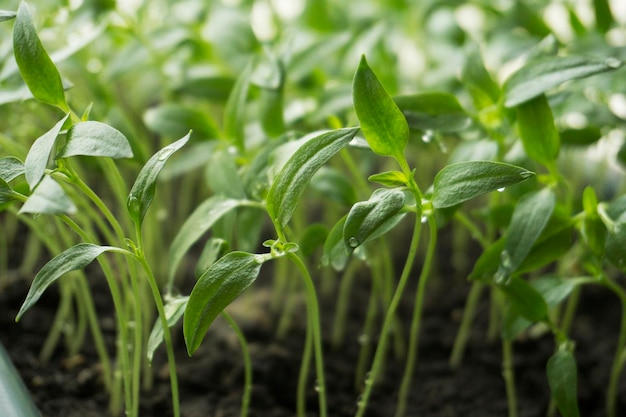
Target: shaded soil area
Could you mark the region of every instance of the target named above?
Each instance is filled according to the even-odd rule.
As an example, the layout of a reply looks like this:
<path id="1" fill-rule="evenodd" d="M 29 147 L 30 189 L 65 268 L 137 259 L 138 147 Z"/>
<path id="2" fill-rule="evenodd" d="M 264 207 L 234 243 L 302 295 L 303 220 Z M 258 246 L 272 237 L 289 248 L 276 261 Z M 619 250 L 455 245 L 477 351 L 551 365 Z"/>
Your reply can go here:
<path id="1" fill-rule="evenodd" d="M 406 416 L 445 417 L 501 417 L 507 415 L 506 395 L 502 375 L 500 343 L 486 341 L 489 310 L 488 291 L 481 299 L 463 363 L 458 370 L 451 370 L 448 361 L 470 285 L 464 280 L 439 271 L 440 278 L 434 279 L 428 290 L 425 304 L 418 362 Z M 27 282 L 16 275 L 5 280 L 8 284 L 0 291 L 0 340 L 9 352 L 44 417 L 107 417 L 108 396 L 103 392 L 100 369 L 94 349 L 88 335 L 84 349 L 79 354 L 69 358 L 63 346 L 58 348 L 49 363 L 40 363 L 38 355 L 56 310 L 58 295 L 54 286 L 16 325 L 14 318 L 28 290 Z M 295 395 L 304 339 L 305 308 L 301 302 L 294 311 L 291 330 L 281 341 L 275 337 L 280 315 L 272 313 L 270 289 L 257 281 L 254 289 L 245 294 L 229 309 L 246 334 L 253 362 L 253 387 L 249 416 L 254 417 L 295 417 Z M 234 332 L 220 319 L 215 322 L 198 352 L 191 359 L 186 354 L 180 326 L 174 330 L 183 417 L 232 417 L 239 416 L 244 377 L 240 350 Z M 572 333 L 577 343 L 576 356 L 579 368 L 579 398 L 582 415 L 588 417 L 605 416 L 604 401 L 621 315 L 619 302 L 603 288 L 584 288 Z M 328 297 L 322 301 L 326 377 L 330 417 L 354 416 L 360 391 L 355 388 L 355 369 L 363 339 L 361 335 L 370 286 L 365 277 L 358 277 L 352 292 L 344 342 L 338 347 L 331 346 L 332 320 L 336 304 L 336 296 Z M 515 342 L 515 372 L 520 417 L 545 416 L 549 405 L 549 390 L 545 374 L 545 365 L 554 348 L 552 337 L 548 335 L 533 337 L 526 335 Z M 376 386 L 367 413 L 367 417 L 386 417 L 394 415 L 397 393 L 405 363 L 390 351 L 383 378 Z M 140 417 L 172 416 L 168 374 L 163 348 L 156 352 L 153 368 L 154 387 L 143 393 Z M 93 291 L 100 320 L 111 353 L 115 342 L 115 328 L 110 299 L 101 279 L 93 278 Z M 399 314 L 408 329 L 412 309 L 410 287 Z M 312 375 L 308 395 L 308 415 L 317 416 L 317 398 Z M 626 415 L 626 376 L 620 386 L 620 415 Z M 272 277 L 261 277 L 269 284 Z"/>

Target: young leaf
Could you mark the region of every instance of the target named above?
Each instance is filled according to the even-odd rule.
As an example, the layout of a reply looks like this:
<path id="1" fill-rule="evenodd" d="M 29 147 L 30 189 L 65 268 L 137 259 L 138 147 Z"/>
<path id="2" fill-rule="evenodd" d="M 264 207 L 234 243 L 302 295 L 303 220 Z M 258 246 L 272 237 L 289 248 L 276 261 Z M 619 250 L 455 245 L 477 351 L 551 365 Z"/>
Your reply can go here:
<path id="1" fill-rule="evenodd" d="M 51 214 L 66 214 L 70 215 L 76 213 L 76 208 L 70 199 L 68 198 L 63 189 L 57 182 L 48 175 L 45 175 L 33 192 L 28 198 L 18 213 Z"/>
<path id="2" fill-rule="evenodd" d="M 0 22 L 12 19 L 16 17 L 16 13 L 11 11 L 1 10 L 0 11 Z"/>
<path id="3" fill-rule="evenodd" d="M 357 201 L 356 191 L 353 184 L 346 175 L 337 170 L 330 167 L 323 166 L 315 174 L 311 180 L 310 186 L 325 198 L 336 202 L 344 206 L 349 207 Z"/>
<path id="4" fill-rule="evenodd" d="M 349 253 L 344 243 L 343 234 L 343 229 L 348 215 L 345 215 L 336 223 L 328 234 L 323 246 L 323 253 L 321 263 L 324 266 L 332 266 L 336 271 L 340 271 L 345 268 L 349 255 Z"/>
<path id="5" fill-rule="evenodd" d="M 101 246 L 85 243 L 81 243 L 67 249 L 46 263 L 34 278 L 27 296 L 16 317 L 17 322 L 27 310 L 34 305 L 48 287 L 67 272 L 81 269 L 88 265 L 101 254 L 105 252 L 119 250 L 118 248 L 106 246 Z"/>
<path id="6" fill-rule="evenodd" d="M 558 155 L 560 147 L 560 137 L 555 125 L 553 115 L 545 95 L 542 94 L 517 106 L 517 119 L 520 137 L 527 155 L 534 160 L 548 166 L 551 165 Z"/>
<path id="7" fill-rule="evenodd" d="M 547 376 L 552 396 L 560 412 L 563 417 L 580 417 L 577 400 L 577 368 L 574 356 L 571 350 L 568 346 L 561 346 L 557 352 L 550 357 L 547 364 Z"/>
<path id="8" fill-rule="evenodd" d="M 170 247 L 168 259 L 169 259 L 169 280 L 172 281 L 179 264 L 188 249 L 224 215 L 236 207 L 246 204 L 246 201 L 230 199 L 219 196 L 213 196 L 201 203 L 187 219 L 178 232 Z"/>
<path id="9" fill-rule="evenodd" d="M 469 161 L 449 165 L 443 168 L 435 177 L 432 204 L 437 208 L 441 208 L 453 206 L 480 195 L 521 182 L 531 177 L 534 173 L 523 168 L 508 164 L 488 161 Z"/>
<path id="10" fill-rule="evenodd" d="M 351 209 L 346 220 L 343 231 L 343 237 L 345 245 L 351 251 L 358 247 L 370 239 L 378 230 L 382 226 L 389 220 L 393 218 L 403 208 L 405 200 L 405 195 L 403 191 L 396 189 L 378 189 L 367 201 L 356 203 Z"/>
<path id="11" fill-rule="evenodd" d="M 528 254 L 542 232 L 551 216 L 555 205 L 555 197 L 551 190 L 544 189 L 540 191 L 528 194 L 521 198 L 515 208 L 505 239 L 505 247 L 501 254 L 501 262 L 495 277 L 496 282 L 504 282 L 509 278 L 511 274 L 517 270 Z"/>
<path id="12" fill-rule="evenodd" d="M 383 173 L 375 174 L 371 175 L 368 179 L 369 181 L 381 184 L 388 187 L 395 187 L 406 186 L 408 182 L 407 176 L 403 173 L 398 171 L 388 171 Z"/>
<path id="13" fill-rule="evenodd" d="M 66 143 L 57 156 L 57 158 L 65 158 L 78 155 L 110 157 L 113 158 L 129 158 L 133 157 L 133 153 L 127 138 L 120 132 L 116 129 L 103 123 L 94 121 L 87 121 L 75 124 L 68 130 Z"/>
<path id="14" fill-rule="evenodd" d="M 160 150 L 148 160 L 139 173 L 131 190 L 127 199 L 127 208 L 130 215 L 133 220 L 137 225 L 141 225 L 145 215 L 154 198 L 156 187 L 156 182 L 160 172 L 171 155 L 186 144 L 189 139 L 191 132 L 184 137 Z"/>
<path id="15" fill-rule="evenodd" d="M 505 102 L 505 107 L 513 107 L 532 99 L 559 85 L 564 82 L 618 69 L 622 66 L 623 62 L 614 58 L 609 58 L 601 60 L 597 59 L 577 56 L 569 56 L 567 57 L 548 57 L 531 61 L 514 73 L 504 84 Z"/>
<path id="16" fill-rule="evenodd" d="M 478 48 L 472 48 L 466 56 L 467 58 L 461 71 L 460 77 L 463 84 L 469 91 L 473 100 L 474 106 L 479 110 L 489 107 L 498 102 L 501 92 L 499 86 L 495 83 L 485 67 Z"/>
<path id="17" fill-rule="evenodd" d="M 241 199 L 246 199 L 246 193 L 240 177 L 235 159 L 237 155 L 234 155 L 227 150 L 218 150 L 213 152 L 206 167 L 206 179 L 209 187 L 215 195 L 222 195 L 230 198 Z"/>
<path id="18" fill-rule="evenodd" d="M 504 238 L 502 237 L 494 242 L 484 250 L 476 262 L 468 278 L 470 280 L 480 281 L 486 283 L 493 283 L 493 277 L 497 271 L 500 260 L 500 255 L 504 248 Z"/>
<path id="19" fill-rule="evenodd" d="M 0 205 L 14 200 L 14 192 L 4 179 L 0 178 Z"/>
<path id="20" fill-rule="evenodd" d="M 505 284 L 498 285 L 498 287 L 504 294 L 507 299 L 522 316 L 532 322 L 538 322 L 547 318 L 548 309 L 546 303 L 540 293 L 528 283 L 522 279 L 517 277 L 513 277 Z"/>
<path id="21" fill-rule="evenodd" d="M 196 263 L 194 274 L 197 279 L 214 263 L 220 258 L 227 254 L 230 250 L 230 245 L 226 240 L 219 238 L 213 237 L 208 239 Z"/>
<path id="22" fill-rule="evenodd" d="M 25 172 L 24 164 L 16 157 L 9 156 L 0 158 L 0 178 L 7 183 L 10 182 L 21 175 Z"/>
<path id="23" fill-rule="evenodd" d="M 66 112 L 70 111 L 65 99 L 63 86 L 59 72 L 45 50 L 36 32 L 27 4 L 22 1 L 19 6 L 13 31 L 13 39 L 14 55 L 22 77 L 35 98 L 40 101 L 57 107 Z"/>
<path id="24" fill-rule="evenodd" d="M 177 296 L 167 301 L 164 307 L 167 323 L 170 328 L 175 325 L 182 316 L 186 308 L 189 297 L 187 296 Z M 149 362 L 151 363 L 153 358 L 154 353 L 163 340 L 163 334 L 164 330 L 160 318 L 157 318 L 150 334 L 147 346 L 147 352 L 146 354 Z"/>
<path id="25" fill-rule="evenodd" d="M 626 250 L 623 249 L 626 248 L 626 215 L 622 215 L 615 223 L 612 229 L 609 231 L 605 246 L 605 252 L 609 261 L 618 268 L 622 270 L 626 270 Z"/>
<path id="26" fill-rule="evenodd" d="M 404 161 L 404 150 L 408 142 L 409 128 L 405 118 L 401 111 L 393 100 L 388 94 L 366 62 L 365 56 L 363 55 L 353 81 L 353 99 L 355 111 L 361 125 L 361 129 L 366 140 L 373 151 L 378 154 L 392 157 L 399 161 Z"/>
<path id="27" fill-rule="evenodd" d="M 189 355 L 193 354 L 199 347 L 209 327 L 216 317 L 233 301 L 256 280 L 264 260 L 263 256 L 242 252 L 231 252 L 210 266 L 204 274 L 199 278 L 190 295 L 184 314 L 183 327 L 184 337 Z"/>
<path id="28" fill-rule="evenodd" d="M 614 20 L 609 2 L 609 0 L 593 0 L 596 26 L 600 32 L 605 33 L 609 30 Z"/>
<path id="29" fill-rule="evenodd" d="M 33 190 L 42 178 L 57 138 L 65 122 L 69 116 L 69 112 L 65 117 L 55 124 L 55 126 L 36 140 L 32 145 L 26 157 L 24 164 L 25 174 L 27 182 L 31 190 Z"/>
<path id="30" fill-rule="evenodd" d="M 301 196 L 312 177 L 327 161 L 349 143 L 358 131 L 358 128 L 349 128 L 336 130 L 322 134 L 308 141 L 297 150 L 287 162 L 274 180 L 267 197 L 267 210 L 272 220 L 281 227 L 285 227 L 289 221 Z"/>
<path id="31" fill-rule="evenodd" d="M 590 145 L 599 141 L 602 136 L 601 129 L 595 126 L 589 126 L 579 129 L 569 128 L 559 132 L 560 138 L 560 142 L 564 145 L 581 146 Z"/>

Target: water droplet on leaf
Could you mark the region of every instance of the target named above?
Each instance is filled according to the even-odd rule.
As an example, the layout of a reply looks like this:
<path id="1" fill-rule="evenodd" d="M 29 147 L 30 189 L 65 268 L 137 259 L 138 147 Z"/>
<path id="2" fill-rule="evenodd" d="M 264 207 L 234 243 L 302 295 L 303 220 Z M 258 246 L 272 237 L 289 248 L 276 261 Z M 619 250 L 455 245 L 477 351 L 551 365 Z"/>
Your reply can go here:
<path id="1" fill-rule="evenodd" d="M 353 248 L 355 248 L 359 246 L 359 242 L 357 238 L 355 237 L 350 237 L 348 241 L 349 246 Z"/>
<path id="2" fill-rule="evenodd" d="M 434 132 L 431 130 L 426 130 L 422 136 L 422 141 L 425 143 L 429 143 L 433 141 L 434 137 Z"/>
<path id="3" fill-rule="evenodd" d="M 622 65 L 622 61 L 614 57 L 610 57 L 605 60 L 605 64 L 610 67 L 616 69 L 616 68 L 620 68 Z"/>
<path id="4" fill-rule="evenodd" d="M 500 187 L 502 188 L 498 188 L 497 191 L 497 192 L 501 192 L 505 191 L 505 187 Z"/>
<path id="5" fill-rule="evenodd" d="M 423 224 L 427 223 L 428 220 L 427 215 L 426 217 L 425 215 L 421 217 L 421 223 Z"/>

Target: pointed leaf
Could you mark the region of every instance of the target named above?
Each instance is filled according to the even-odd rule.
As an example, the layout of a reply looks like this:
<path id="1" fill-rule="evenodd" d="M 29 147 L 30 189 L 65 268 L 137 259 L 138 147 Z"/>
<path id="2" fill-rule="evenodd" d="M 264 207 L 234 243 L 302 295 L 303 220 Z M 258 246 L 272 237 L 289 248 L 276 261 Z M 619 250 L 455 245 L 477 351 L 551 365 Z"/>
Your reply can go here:
<path id="1" fill-rule="evenodd" d="M 20 2 L 13 31 L 13 40 L 14 54 L 21 74 L 28 87 L 36 99 L 45 103 L 56 106 L 65 111 L 69 111 L 65 98 L 63 86 L 59 72 L 45 50 L 36 32 L 31 15 L 25 2 Z"/>
<path id="2" fill-rule="evenodd" d="M 545 95 L 542 94 L 517 106 L 517 119 L 519 132 L 526 154 L 534 160 L 548 166 L 551 165 L 558 155 L 560 147 L 560 137 L 555 125 L 553 115 Z"/>
<path id="3" fill-rule="evenodd" d="M 460 75 L 460 78 L 464 85 L 469 91 L 472 97 L 474 105 L 479 111 L 488 107 L 498 102 L 501 92 L 499 86 L 495 83 L 485 67 L 478 48 L 472 48 L 468 54 Z"/>
<path id="4" fill-rule="evenodd" d="M 496 282 L 503 282 L 507 280 L 513 272 L 515 272 L 522 263 L 528 254 L 547 224 L 551 216 L 555 206 L 555 197 L 551 190 L 547 189 L 525 195 L 518 203 L 515 208 L 505 239 L 505 246 L 501 256 L 501 262 L 495 277 Z"/>
<path id="5" fill-rule="evenodd" d="M 66 143 L 57 156 L 57 158 L 65 158 L 78 155 L 93 156 L 99 156 L 115 158 L 129 158 L 133 157 L 133 153 L 127 138 L 120 132 L 116 129 L 104 123 L 93 121 L 88 121 L 75 124 L 68 130 Z"/>
<path id="6" fill-rule="evenodd" d="M 465 128 L 470 124 L 471 120 L 469 116 L 463 109 L 455 96 L 448 93 L 436 92 L 394 97 L 394 101 L 403 113 L 411 130 L 425 131 L 454 132 Z"/>
<path id="7" fill-rule="evenodd" d="M 222 216 L 238 206 L 246 205 L 247 201 L 230 199 L 219 196 L 214 196 L 201 203 L 187 219 L 178 232 L 170 247 L 168 259 L 169 259 L 169 272 L 168 274 L 170 282 L 173 280 L 177 267 L 190 247 L 219 220 Z"/>
<path id="8" fill-rule="evenodd" d="M 165 313 L 167 320 L 168 327 L 173 327 L 183 315 L 189 298 L 188 296 L 177 296 L 179 297 L 174 297 L 167 301 L 164 307 Z M 164 330 L 160 318 L 157 318 L 152 329 L 148 342 L 146 354 L 149 362 L 151 363 L 153 358 L 154 353 L 163 341 L 163 336 Z"/>
<path id="9" fill-rule="evenodd" d="M 10 182 L 21 175 L 25 172 L 24 164 L 16 157 L 9 156 L 0 158 L 0 179 L 7 183 Z"/>
<path id="10" fill-rule="evenodd" d="M 381 184 L 387 187 L 396 187 L 405 186 L 409 182 L 405 174 L 399 171 L 389 171 L 385 172 L 371 175 L 368 179 L 369 181 Z"/>
<path id="11" fill-rule="evenodd" d="M 557 352 L 548 360 L 547 367 L 547 376 L 552 396 L 562 417 L 580 417 L 577 400 L 577 368 L 575 359 L 571 349 L 567 346 L 561 346 Z"/>
<path id="12" fill-rule="evenodd" d="M 191 133 L 188 133 L 186 136 L 160 150 L 148 160 L 139 173 L 131 190 L 127 199 L 127 208 L 130 215 L 134 222 L 140 226 L 143 221 L 144 217 L 153 200 L 155 194 L 158 175 L 171 155 L 187 143 Z"/>
<path id="13" fill-rule="evenodd" d="M 611 9 L 609 0 L 593 0 L 593 4 L 595 16 L 596 27 L 600 32 L 605 33 L 610 29 L 614 21 L 614 18 Z"/>
<path id="14" fill-rule="evenodd" d="M 504 107 L 513 107 L 532 99 L 559 85 L 564 82 L 618 69 L 624 64 L 616 58 L 598 59 L 576 56 L 567 57 L 548 57 L 530 61 L 511 76 L 504 85 L 505 98 Z"/>
<path id="15" fill-rule="evenodd" d="M 503 163 L 487 161 L 467 161 L 446 166 L 435 176 L 432 204 L 437 208 L 441 208 L 453 206 L 480 195 L 521 182 L 531 177 L 534 173 L 518 166 Z"/>
<path id="16" fill-rule="evenodd" d="M 198 349 L 209 327 L 216 317 L 233 301 L 255 281 L 260 271 L 264 257 L 244 252 L 231 252 L 216 262 L 199 278 L 190 295 L 184 315 L 183 330 L 189 356 Z"/>
<path id="17" fill-rule="evenodd" d="M 33 190 L 42 178 L 57 138 L 64 124 L 69 117 L 69 113 L 57 123 L 55 126 L 43 135 L 38 138 L 32 145 L 26 157 L 24 164 L 25 173 L 27 182 L 31 190 Z"/>
<path id="18" fill-rule="evenodd" d="M 233 141 L 239 149 L 243 149 L 244 145 L 244 135 L 246 102 L 250 85 L 250 78 L 252 71 L 252 63 L 250 62 L 246 67 L 237 80 L 228 98 L 224 111 L 224 131 L 227 138 Z"/>
<path id="19" fill-rule="evenodd" d="M 378 230 L 382 226 L 396 215 L 404 207 L 405 195 L 403 191 L 396 189 L 378 189 L 367 201 L 356 203 L 351 209 L 346 220 L 343 231 L 344 244 L 351 251 L 355 249 L 370 239 Z"/>
<path id="20" fill-rule="evenodd" d="M 76 208 L 70 199 L 68 198 L 63 189 L 57 182 L 48 175 L 46 175 L 28 198 L 18 213 L 51 214 L 75 214 Z"/>
<path id="21" fill-rule="evenodd" d="M 349 128 L 336 130 L 322 134 L 309 140 L 296 151 L 287 162 L 274 180 L 267 197 L 267 210 L 272 220 L 278 223 L 281 227 L 285 227 L 289 221 L 301 196 L 314 174 L 331 158 L 350 142 L 358 132 L 358 128 Z"/>
<path id="22" fill-rule="evenodd" d="M 396 104 L 386 91 L 368 65 L 363 55 L 353 81 L 353 97 L 354 107 L 364 136 L 372 150 L 377 154 L 394 157 L 398 161 L 404 160 L 404 150 L 408 142 L 409 128 L 406 119 Z"/>
<path id="23" fill-rule="evenodd" d="M 57 255 L 42 267 L 35 277 L 25 300 L 16 317 L 16 322 L 31 307 L 35 304 L 47 288 L 59 278 L 68 272 L 84 268 L 101 254 L 107 251 L 115 251 L 120 249 L 114 247 L 93 245 L 93 244 L 81 243 L 70 248 Z"/>

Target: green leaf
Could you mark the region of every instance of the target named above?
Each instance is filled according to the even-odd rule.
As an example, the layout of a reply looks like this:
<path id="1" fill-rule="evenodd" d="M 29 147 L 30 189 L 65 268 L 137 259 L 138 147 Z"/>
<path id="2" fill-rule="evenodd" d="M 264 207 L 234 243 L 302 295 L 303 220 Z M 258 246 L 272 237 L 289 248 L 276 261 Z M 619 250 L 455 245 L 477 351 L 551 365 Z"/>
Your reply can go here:
<path id="1" fill-rule="evenodd" d="M 223 122 L 225 135 L 229 139 L 240 149 L 244 149 L 245 129 L 245 118 L 246 102 L 250 85 L 250 78 L 252 71 L 252 62 L 250 62 L 237 80 L 232 90 L 229 95 L 227 102 L 224 109 L 224 120 Z"/>
<path id="2" fill-rule="evenodd" d="M 597 127 L 593 126 L 589 126 L 580 129 L 576 129 L 570 128 L 559 132 L 560 136 L 560 141 L 563 145 L 580 146 L 589 145 L 595 143 L 601 139 L 602 134 L 601 130 Z"/>
<path id="3" fill-rule="evenodd" d="M 168 300 L 164 307 L 165 314 L 167 321 L 168 327 L 173 327 L 183 315 L 186 308 L 189 297 L 187 296 L 177 296 Z M 163 336 L 164 330 L 162 324 L 161 319 L 157 318 L 150 334 L 147 346 L 147 353 L 146 353 L 149 363 L 152 363 L 154 353 L 159 346 L 163 341 Z"/>
<path id="4" fill-rule="evenodd" d="M 404 173 L 397 171 L 388 171 L 386 172 L 371 175 L 368 179 L 369 181 L 381 184 L 387 187 L 396 187 L 407 186 L 408 180 Z"/>
<path id="5" fill-rule="evenodd" d="M 150 109 L 145 112 L 143 119 L 149 129 L 163 136 L 170 137 L 181 137 L 191 130 L 193 134 L 205 139 L 213 139 L 219 137 L 217 127 L 208 114 L 195 109 L 192 109 L 179 104 L 169 103 Z"/>
<path id="6" fill-rule="evenodd" d="M 374 192 L 368 201 L 356 203 L 351 209 L 346 220 L 343 231 L 344 244 L 351 251 L 355 249 L 370 239 L 386 222 L 395 217 L 404 206 L 405 198 L 404 192 L 398 189 L 379 189 Z"/>
<path id="7" fill-rule="evenodd" d="M 170 247 L 168 259 L 169 259 L 169 272 L 168 274 L 170 282 L 173 280 L 177 267 L 185 254 L 193 244 L 217 222 L 224 215 L 236 207 L 246 205 L 247 201 L 236 200 L 218 196 L 213 196 L 201 203 L 186 220 L 178 232 Z"/>
<path id="8" fill-rule="evenodd" d="M 626 215 L 621 215 L 609 231 L 605 246 L 605 252 L 608 259 L 615 266 L 623 271 L 626 271 Z"/>
<path id="9" fill-rule="evenodd" d="M 336 271 L 340 271 L 344 269 L 347 263 L 348 258 L 350 254 L 344 242 L 343 235 L 344 237 L 343 230 L 348 215 L 345 215 L 336 223 L 330 231 L 324 243 L 321 264 L 324 266 L 332 266 Z"/>
<path id="10" fill-rule="evenodd" d="M 195 275 L 197 279 L 216 261 L 230 251 L 230 245 L 226 240 L 219 238 L 213 237 L 207 240 L 195 266 Z"/>
<path id="11" fill-rule="evenodd" d="M 38 138 L 32 145 L 26 157 L 24 165 L 26 179 L 31 190 L 33 190 L 42 178 L 46 167 L 50 158 L 50 155 L 63 126 L 70 114 L 68 114 L 58 122 L 57 122 L 55 126 L 43 135 Z"/>
<path id="12" fill-rule="evenodd" d="M 0 11 L 0 22 L 12 19 L 16 17 L 16 13 L 11 11 L 1 10 Z"/>
<path id="13" fill-rule="evenodd" d="M 256 255 L 244 252 L 231 252 L 210 266 L 208 270 L 199 278 L 190 295 L 184 315 L 183 326 L 184 337 L 189 355 L 193 354 L 199 347 L 210 325 L 221 312 L 256 280 L 265 258 L 260 255 Z"/>
<path id="14" fill-rule="evenodd" d="M 70 215 L 76 213 L 76 208 L 72 202 L 67 196 L 62 187 L 53 179 L 49 175 L 45 175 L 33 192 L 28 198 L 18 213 L 51 214 L 66 214 Z"/>
<path id="15" fill-rule="evenodd" d="M 472 48 L 466 56 L 466 60 L 461 71 L 460 78 L 465 88 L 467 88 L 471 95 L 476 109 L 481 110 L 491 106 L 498 102 L 501 92 L 499 86 L 495 83 L 490 75 L 485 68 L 480 52 L 477 48 Z"/>
<path id="16" fill-rule="evenodd" d="M 538 322 L 547 319 L 548 310 L 546 303 L 540 293 L 528 283 L 522 279 L 517 277 L 512 277 L 507 283 L 498 285 L 498 287 L 504 294 L 507 299 L 522 316 L 532 322 Z"/>
<path id="17" fill-rule="evenodd" d="M 57 158 L 65 158 L 78 155 L 110 157 L 113 158 L 129 158 L 133 157 L 133 153 L 127 138 L 120 132 L 116 129 L 104 123 L 93 121 L 87 121 L 75 124 L 68 130 L 66 143 L 57 156 Z"/>
<path id="18" fill-rule="evenodd" d="M 303 256 L 307 257 L 312 255 L 318 248 L 323 247 L 329 232 L 325 225 L 317 223 L 308 226 L 304 231 L 298 243 L 299 249 Z"/>
<path id="19" fill-rule="evenodd" d="M 594 9 L 596 26 L 598 30 L 602 33 L 606 33 L 611 27 L 614 21 L 613 15 L 610 7 L 609 0 L 593 0 L 593 5 Z"/>
<path id="20" fill-rule="evenodd" d="M 547 364 L 547 376 L 552 396 L 560 412 L 563 417 L 580 417 L 577 400 L 577 368 L 575 359 L 570 347 L 562 344 L 557 352 L 550 357 Z"/>
<path id="21" fill-rule="evenodd" d="M 273 222 L 281 227 L 285 227 L 289 221 L 298 202 L 307 185 L 315 173 L 331 158 L 350 142 L 358 132 L 358 128 L 350 128 L 346 129 L 339 129 L 322 134 L 309 140 L 293 154 L 276 177 L 268 193 L 267 200 L 267 210 Z"/>
<path id="22" fill-rule="evenodd" d="M 557 276 L 547 276 L 545 277 L 541 277 L 532 281 L 531 284 L 542 296 L 548 307 L 555 307 L 567 298 L 576 287 L 595 281 L 593 278 L 587 278 L 583 277 L 577 278 L 565 278 Z"/>
<path id="23" fill-rule="evenodd" d="M 623 62 L 614 58 L 598 59 L 576 56 L 566 57 L 548 57 L 530 61 L 511 76 L 504 85 L 505 100 L 504 107 L 513 107 L 532 99 L 567 81 L 584 78 L 597 74 L 618 69 L 622 66 Z"/>
<path id="24" fill-rule="evenodd" d="M 25 312 L 34 305 L 48 287 L 59 278 L 68 272 L 84 268 L 101 254 L 107 251 L 115 251 L 120 249 L 107 246 L 101 246 L 85 243 L 81 243 L 67 249 L 46 263 L 34 278 L 27 296 L 16 317 L 17 322 Z"/>
<path id="25" fill-rule="evenodd" d="M 417 94 L 394 97 L 394 101 L 404 115 L 410 129 L 414 130 L 423 131 L 455 132 L 463 129 L 469 126 L 471 119 L 461 106 L 455 96 L 451 94 L 439 92 Z"/>
<path id="26" fill-rule="evenodd" d="M 518 268 L 522 263 L 546 226 L 551 216 L 555 206 L 555 197 L 551 190 L 546 189 L 523 196 L 515 207 L 511 221 L 505 237 L 505 247 L 501 254 L 501 262 L 495 277 L 496 282 L 505 282 Z"/>
<path id="27" fill-rule="evenodd" d="M 508 164 L 488 161 L 467 161 L 446 166 L 435 176 L 432 204 L 437 208 L 441 208 L 453 206 L 483 194 L 516 184 L 529 178 L 535 174 L 523 168 Z"/>
<path id="28" fill-rule="evenodd" d="M 130 215 L 133 220 L 137 225 L 141 225 L 145 215 L 154 198 L 157 179 L 160 172 L 171 155 L 182 147 L 188 142 L 191 132 L 189 132 L 186 136 L 160 150 L 148 160 L 139 173 L 131 190 L 127 199 L 127 208 Z"/>
<path id="29" fill-rule="evenodd" d="M 4 179 L 0 178 L 0 205 L 10 202 L 14 200 L 14 192 L 12 189 Z"/>
<path id="30" fill-rule="evenodd" d="M 572 248 L 572 229 L 571 225 L 558 229 L 551 219 L 541 235 L 535 243 L 525 258 L 516 270 L 516 274 L 520 274 L 535 271 L 544 266 L 560 259 Z"/>
<path id="31" fill-rule="evenodd" d="M 560 137 L 555 125 L 553 115 L 545 95 L 542 94 L 517 106 L 517 119 L 519 132 L 526 154 L 534 160 L 548 166 L 552 165 L 559 152 L 560 146 Z"/>
<path id="32" fill-rule="evenodd" d="M 243 184 L 239 175 L 237 165 L 235 159 L 236 156 L 228 150 L 219 150 L 213 152 L 206 167 L 206 180 L 213 193 L 217 195 L 222 195 L 230 198 L 241 199 L 246 198 L 246 193 Z"/>
<path id="33" fill-rule="evenodd" d="M 480 281 L 488 284 L 493 282 L 493 277 L 498 268 L 500 260 L 500 255 L 504 248 L 504 238 L 502 237 L 493 243 L 485 249 L 476 262 L 468 278 L 470 280 Z"/>
<path id="34" fill-rule="evenodd" d="M 25 172 L 24 164 L 18 158 L 10 156 L 0 158 L 0 179 L 7 183 L 10 182 L 21 175 Z"/>
<path id="35" fill-rule="evenodd" d="M 64 89 L 59 72 L 45 50 L 36 32 L 29 9 L 25 2 L 20 2 L 13 31 L 13 45 L 15 58 L 22 76 L 28 87 L 35 98 L 40 101 L 57 107 L 66 112 L 70 111 L 65 99 Z"/>
<path id="36" fill-rule="evenodd" d="M 353 86 L 353 99 L 355 111 L 361 125 L 362 132 L 372 150 L 378 154 L 392 157 L 399 161 L 404 161 L 404 150 L 408 142 L 409 128 L 406 119 L 396 104 L 386 91 L 368 65 L 364 56 L 362 56 L 359 66 L 354 77 Z"/>

